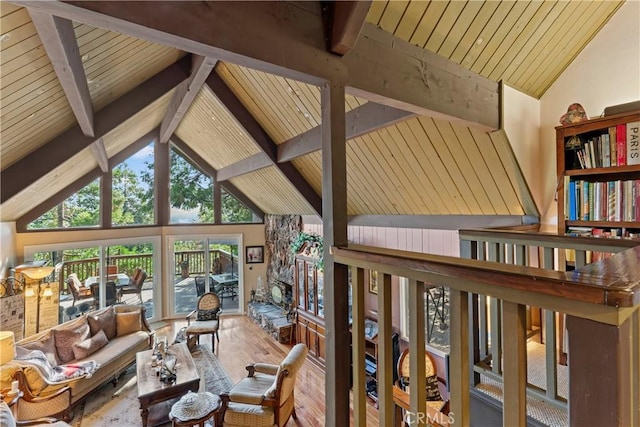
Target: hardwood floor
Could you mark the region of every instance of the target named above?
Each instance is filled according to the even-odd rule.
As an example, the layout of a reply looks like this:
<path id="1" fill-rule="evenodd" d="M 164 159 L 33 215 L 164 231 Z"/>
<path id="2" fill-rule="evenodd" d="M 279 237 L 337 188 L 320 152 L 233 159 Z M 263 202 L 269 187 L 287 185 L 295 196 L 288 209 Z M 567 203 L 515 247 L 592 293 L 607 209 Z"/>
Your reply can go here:
<path id="1" fill-rule="evenodd" d="M 232 382 L 236 383 L 246 376 L 245 366 L 252 362 L 261 362 L 279 364 L 289 352 L 291 346 L 280 344 L 264 331 L 243 315 L 224 317 L 219 331 L 220 342 L 216 344 L 215 355 L 224 367 Z M 286 426 L 324 427 L 325 398 L 325 379 L 324 372 L 308 360 L 298 374 L 295 393 L 297 420 L 290 419 Z M 170 343 L 175 337 L 176 333 L 182 326 L 186 326 L 185 320 L 168 321 L 169 325 L 155 331 L 159 338 L 167 337 Z M 372 404 L 367 407 L 367 426 L 378 425 L 378 413 Z M 208 336 L 201 339 L 209 339 Z"/>

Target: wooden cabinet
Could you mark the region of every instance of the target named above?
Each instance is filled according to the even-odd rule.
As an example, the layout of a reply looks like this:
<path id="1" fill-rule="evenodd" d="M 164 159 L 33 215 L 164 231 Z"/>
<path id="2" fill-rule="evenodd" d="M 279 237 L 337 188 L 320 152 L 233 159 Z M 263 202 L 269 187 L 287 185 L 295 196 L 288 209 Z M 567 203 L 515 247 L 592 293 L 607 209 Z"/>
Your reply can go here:
<path id="1" fill-rule="evenodd" d="M 325 349 L 324 293 L 323 271 L 318 271 L 317 260 L 299 254 L 296 258 L 295 271 L 295 284 L 294 297 L 297 307 L 297 315 L 296 338 L 297 342 L 306 344 L 309 349 L 309 357 L 321 367 L 324 368 L 326 354 Z"/>
<path id="2" fill-rule="evenodd" d="M 561 234 L 587 235 L 636 238 L 640 237 L 640 130 L 640 110 L 593 119 L 575 124 L 556 127 L 558 190 L 558 229 Z M 626 152 L 621 154 L 621 147 Z"/>

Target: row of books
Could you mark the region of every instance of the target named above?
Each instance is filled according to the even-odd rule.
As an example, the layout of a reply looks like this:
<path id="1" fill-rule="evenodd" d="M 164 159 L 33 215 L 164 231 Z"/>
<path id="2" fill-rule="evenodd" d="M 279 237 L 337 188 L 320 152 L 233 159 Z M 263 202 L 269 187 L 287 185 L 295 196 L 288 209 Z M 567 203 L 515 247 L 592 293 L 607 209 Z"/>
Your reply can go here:
<path id="1" fill-rule="evenodd" d="M 577 236 L 582 236 L 602 238 L 625 238 L 640 239 L 640 233 L 638 229 L 628 230 L 630 229 L 622 228 L 578 227 L 568 227 L 567 232 L 568 235 Z M 611 257 L 613 253 L 598 251 L 587 251 L 585 255 L 587 264 Z M 566 250 L 566 260 L 570 262 L 575 261 L 575 250 Z"/>
<path id="2" fill-rule="evenodd" d="M 574 221 L 640 221 L 640 180 L 590 182 L 583 180 L 571 180 L 565 176 L 565 220 Z"/>
<path id="3" fill-rule="evenodd" d="M 608 132 L 600 135 L 590 136 L 573 136 L 567 143 L 567 147 L 576 150 L 576 154 L 579 164 L 582 169 L 622 166 L 629 165 L 640 165 L 640 122 L 630 122 L 630 123 L 609 127 Z"/>

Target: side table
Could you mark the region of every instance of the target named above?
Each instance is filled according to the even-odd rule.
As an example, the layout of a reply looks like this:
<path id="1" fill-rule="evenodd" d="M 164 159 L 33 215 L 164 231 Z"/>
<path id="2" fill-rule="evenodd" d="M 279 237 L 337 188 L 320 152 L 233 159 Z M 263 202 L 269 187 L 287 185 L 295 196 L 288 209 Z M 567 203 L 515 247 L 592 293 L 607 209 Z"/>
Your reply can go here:
<path id="1" fill-rule="evenodd" d="M 189 392 L 171 407 L 171 411 L 169 415 L 173 427 L 183 427 L 194 426 L 205 427 L 205 422 L 213 418 L 214 423 L 213 425 L 217 427 L 222 425 L 222 420 L 220 420 L 220 410 L 222 407 L 222 399 L 216 394 L 207 392 L 197 393 Z"/>

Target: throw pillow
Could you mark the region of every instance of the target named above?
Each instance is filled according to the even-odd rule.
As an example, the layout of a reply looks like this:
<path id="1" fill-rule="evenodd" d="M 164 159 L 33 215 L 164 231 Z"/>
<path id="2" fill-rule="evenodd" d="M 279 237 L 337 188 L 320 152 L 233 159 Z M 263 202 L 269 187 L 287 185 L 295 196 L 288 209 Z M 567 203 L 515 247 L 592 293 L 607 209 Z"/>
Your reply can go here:
<path id="1" fill-rule="evenodd" d="M 140 310 L 136 310 L 136 311 L 116 313 L 116 322 L 117 336 L 121 336 L 126 335 L 130 333 L 140 331 L 141 329 L 141 314 Z"/>
<path id="2" fill-rule="evenodd" d="M 69 327 L 59 328 L 54 328 L 55 345 L 60 363 L 67 363 L 75 359 L 74 358 L 73 345 L 86 339 L 90 336 L 90 329 L 86 317 L 82 317 L 77 320 L 70 323 Z"/>
<path id="3" fill-rule="evenodd" d="M 110 306 L 102 310 L 94 313 L 91 313 L 87 316 L 92 336 L 95 336 L 98 332 L 102 330 L 109 341 L 117 335 L 116 318 L 113 306 Z"/>
<path id="4" fill-rule="evenodd" d="M 438 380 L 436 375 L 426 376 L 426 389 L 427 401 L 443 401 L 442 397 L 439 391 Z"/>
<path id="5" fill-rule="evenodd" d="M 19 347 L 27 351 L 38 350 L 43 352 L 47 358 L 50 364 L 54 367 L 61 363 L 58 357 L 56 349 L 55 339 L 52 330 L 49 330 L 41 336 L 38 340 L 19 344 L 16 345 L 17 350 Z"/>
<path id="6" fill-rule="evenodd" d="M 198 310 L 197 316 L 197 320 L 200 321 L 217 320 L 218 316 L 219 308 L 214 308 L 216 309 L 206 310 Z"/>
<path id="7" fill-rule="evenodd" d="M 106 335 L 104 331 L 100 330 L 97 334 L 78 343 L 75 343 L 72 347 L 75 359 L 84 359 L 109 343 Z"/>

